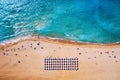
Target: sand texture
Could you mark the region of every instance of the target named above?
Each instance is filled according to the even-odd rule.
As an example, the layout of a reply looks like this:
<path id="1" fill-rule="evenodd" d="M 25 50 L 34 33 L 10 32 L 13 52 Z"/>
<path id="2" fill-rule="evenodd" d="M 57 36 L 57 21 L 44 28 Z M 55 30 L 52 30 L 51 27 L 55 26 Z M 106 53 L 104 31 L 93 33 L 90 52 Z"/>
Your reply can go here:
<path id="1" fill-rule="evenodd" d="M 78 43 L 61 40 L 54 40 L 46 38 L 36 38 L 27 39 L 19 41 L 14 43 L 3 45 L 1 45 L 0 50 L 0 80 L 120 80 L 120 44 L 110 44 L 108 45 L 92 44 Z M 54 59 L 54 61 L 58 60 L 58 61 L 62 60 L 64 62 L 57 64 L 58 63 L 51 64 L 55 66 L 57 65 L 58 66 L 57 68 L 55 67 L 49 68 L 51 67 L 45 68 L 45 66 L 49 66 L 50 65 L 45 65 L 45 60 L 48 59 Z M 70 63 L 71 62 L 73 61 L 73 67 L 71 67 L 72 66 L 68 64 L 64 64 L 65 59 L 68 59 Z M 62 67 L 66 65 L 68 67 L 66 68 L 64 68 Z M 69 69 L 68 66 L 70 66 Z"/>

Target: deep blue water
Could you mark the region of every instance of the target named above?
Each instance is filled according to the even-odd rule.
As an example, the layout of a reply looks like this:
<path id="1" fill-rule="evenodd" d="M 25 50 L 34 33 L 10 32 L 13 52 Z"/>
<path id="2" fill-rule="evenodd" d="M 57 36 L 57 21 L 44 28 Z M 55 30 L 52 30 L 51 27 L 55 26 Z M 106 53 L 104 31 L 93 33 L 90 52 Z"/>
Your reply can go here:
<path id="1" fill-rule="evenodd" d="M 0 42 L 13 38 L 20 36 L 24 36 L 32 34 L 37 34 L 39 35 L 65 39 L 70 40 L 86 42 L 103 43 L 109 43 L 120 42 L 120 0 L 0 0 Z"/>

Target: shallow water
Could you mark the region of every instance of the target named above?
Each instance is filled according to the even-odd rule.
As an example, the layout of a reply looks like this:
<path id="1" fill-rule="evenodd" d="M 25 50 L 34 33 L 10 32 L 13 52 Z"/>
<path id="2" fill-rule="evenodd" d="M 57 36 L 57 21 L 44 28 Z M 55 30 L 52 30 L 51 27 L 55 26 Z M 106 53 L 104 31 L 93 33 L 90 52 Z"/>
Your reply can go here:
<path id="1" fill-rule="evenodd" d="M 23 36 L 35 34 L 46 36 L 71 40 L 83 42 L 105 43 L 110 43 L 119 42 L 120 40 L 120 4 L 120 0 L 0 0 L 0 42 L 13 38 L 20 36 L 20 37 Z"/>

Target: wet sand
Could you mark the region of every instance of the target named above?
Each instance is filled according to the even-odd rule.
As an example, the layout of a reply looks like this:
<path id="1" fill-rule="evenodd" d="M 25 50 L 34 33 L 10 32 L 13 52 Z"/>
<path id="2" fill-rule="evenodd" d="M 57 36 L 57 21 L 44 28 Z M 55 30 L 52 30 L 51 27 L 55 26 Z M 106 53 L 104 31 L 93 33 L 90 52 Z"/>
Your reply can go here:
<path id="1" fill-rule="evenodd" d="M 1 45 L 0 48 L 0 80 L 119 80 L 120 78 L 120 44 L 111 44 L 105 45 L 99 44 L 85 43 L 81 43 L 68 41 L 62 40 L 52 39 L 41 37 L 32 37 L 34 38 L 30 38 L 18 41 L 14 43 L 10 43 L 5 45 Z M 50 64 L 46 64 L 46 61 L 47 59 Z M 49 61 L 51 60 L 53 63 L 53 64 Z M 59 62 L 54 62 L 57 61 Z M 50 67 L 53 66 L 55 67 Z M 66 64 L 65 62 L 66 60 Z"/>

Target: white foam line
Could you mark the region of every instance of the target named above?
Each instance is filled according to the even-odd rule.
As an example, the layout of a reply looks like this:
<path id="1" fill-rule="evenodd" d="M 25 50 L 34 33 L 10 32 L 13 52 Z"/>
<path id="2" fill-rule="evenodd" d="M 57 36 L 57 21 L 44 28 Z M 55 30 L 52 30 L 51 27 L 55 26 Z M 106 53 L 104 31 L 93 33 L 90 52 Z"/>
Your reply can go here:
<path id="1" fill-rule="evenodd" d="M 32 37 L 33 36 L 30 35 L 26 36 L 22 37 L 24 36 L 17 37 L 9 40 L 6 40 L 0 43 L 0 45 L 4 45 L 12 43 L 15 43 L 22 40 L 28 39 Z"/>
<path id="2" fill-rule="evenodd" d="M 0 45 L 4 45 L 12 43 L 12 44 L 22 40 L 30 39 L 33 38 L 31 39 L 38 38 L 46 38 L 54 40 L 62 40 L 65 41 L 63 40 L 68 41 L 75 43 L 74 42 L 80 43 L 91 44 L 105 45 L 110 45 L 114 44 L 112 45 L 116 44 L 120 44 L 120 42 L 110 43 L 109 44 L 97 43 L 86 42 L 78 41 L 67 40 L 60 38 L 48 37 L 49 36 L 44 37 L 46 36 L 36 35 L 32 34 L 34 35 L 21 36 L 8 40 L 6 40 L 0 43 Z"/>

